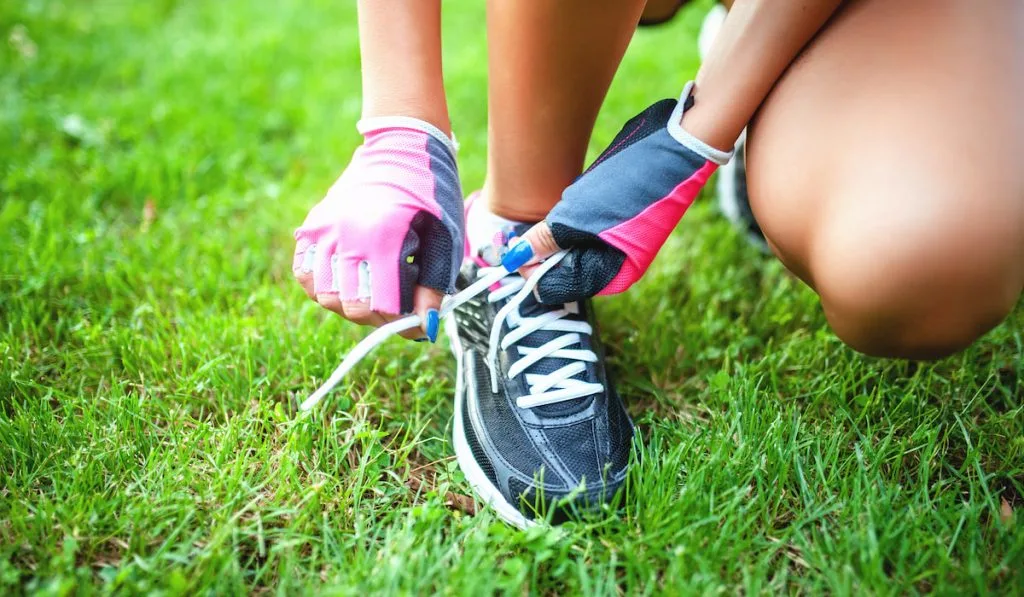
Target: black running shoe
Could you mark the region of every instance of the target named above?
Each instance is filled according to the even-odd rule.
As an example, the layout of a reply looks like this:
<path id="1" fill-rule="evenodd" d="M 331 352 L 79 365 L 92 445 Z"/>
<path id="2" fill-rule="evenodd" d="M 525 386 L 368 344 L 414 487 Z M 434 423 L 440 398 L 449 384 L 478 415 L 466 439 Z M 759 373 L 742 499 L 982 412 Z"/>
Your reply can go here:
<path id="1" fill-rule="evenodd" d="M 603 354 L 592 323 L 592 308 L 587 302 L 553 306 L 539 304 L 521 276 L 509 275 L 499 284 L 460 307 L 446 321 L 447 333 L 458 362 L 458 369 L 453 438 L 459 464 L 478 497 L 492 506 L 503 520 L 524 529 L 539 520 L 562 521 L 575 512 L 589 510 L 610 500 L 625 480 L 634 426 L 606 374 Z M 467 258 L 458 283 L 460 289 L 496 270 L 479 257 Z M 501 322 L 497 331 L 491 329 L 496 320 Z"/>

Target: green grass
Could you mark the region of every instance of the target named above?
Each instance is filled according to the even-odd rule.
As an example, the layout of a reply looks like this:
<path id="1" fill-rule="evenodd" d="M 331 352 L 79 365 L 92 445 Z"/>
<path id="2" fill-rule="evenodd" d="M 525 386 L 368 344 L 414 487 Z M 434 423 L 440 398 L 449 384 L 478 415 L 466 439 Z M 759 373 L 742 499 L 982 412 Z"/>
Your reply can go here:
<path id="1" fill-rule="evenodd" d="M 364 333 L 313 305 L 290 278 L 291 232 L 342 168 L 358 140 L 359 78 L 354 3 L 335 0 L 143 2 L 31 0 L 0 5 L 0 387 L 0 593 L 318 591 L 616 593 L 690 592 L 1013 593 L 1024 587 L 1024 314 L 1021 310 L 965 353 L 932 366 L 859 357 L 829 333 L 814 295 L 780 267 L 749 249 L 705 200 L 693 211 L 640 289 L 598 304 L 614 374 L 640 429 L 639 458 L 620 511 L 566 526 L 564 535 L 542 528 L 522 533 L 473 508 L 449 444 L 454 364 L 444 348 L 394 341 L 379 351 L 313 416 L 297 417 L 294 408 Z M 607 144 L 623 121 L 654 98 L 673 96 L 694 72 L 698 6 L 669 27 L 637 35 L 600 119 L 593 147 Z M 481 185 L 486 160 L 483 2 L 446 2 L 446 68 L 466 190 Z"/>

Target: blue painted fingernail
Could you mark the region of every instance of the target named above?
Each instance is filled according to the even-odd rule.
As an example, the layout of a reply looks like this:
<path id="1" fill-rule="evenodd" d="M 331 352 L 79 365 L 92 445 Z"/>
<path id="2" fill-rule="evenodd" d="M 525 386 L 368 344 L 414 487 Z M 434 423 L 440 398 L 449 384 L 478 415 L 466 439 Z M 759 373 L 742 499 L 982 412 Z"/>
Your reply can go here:
<path id="1" fill-rule="evenodd" d="M 502 259 L 502 265 L 507 271 L 512 272 L 516 271 L 528 262 L 534 255 L 532 247 L 529 242 L 524 240 L 512 246 Z"/>
<path id="2" fill-rule="evenodd" d="M 432 343 L 436 342 L 439 329 L 439 312 L 435 309 L 429 309 L 426 314 L 426 330 L 427 336 Z"/>

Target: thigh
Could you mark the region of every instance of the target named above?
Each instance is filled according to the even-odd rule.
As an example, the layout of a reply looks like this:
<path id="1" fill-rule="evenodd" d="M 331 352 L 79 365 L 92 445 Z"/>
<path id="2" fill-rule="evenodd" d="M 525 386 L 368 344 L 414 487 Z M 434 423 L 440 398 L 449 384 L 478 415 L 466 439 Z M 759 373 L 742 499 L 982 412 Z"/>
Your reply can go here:
<path id="1" fill-rule="evenodd" d="M 1012 0 L 857 0 L 848 2 L 794 62 L 765 101 L 748 133 L 747 162 L 752 208 L 772 247 L 787 266 L 824 296 L 830 277 L 853 275 L 870 284 L 872 270 L 899 277 L 903 269 L 922 267 L 934 272 L 959 272 L 966 276 L 1001 276 L 1007 295 L 1019 295 L 1024 279 L 1024 98 L 1024 3 Z M 920 282 L 921 289 L 939 292 L 944 282 L 938 274 L 930 283 Z"/>

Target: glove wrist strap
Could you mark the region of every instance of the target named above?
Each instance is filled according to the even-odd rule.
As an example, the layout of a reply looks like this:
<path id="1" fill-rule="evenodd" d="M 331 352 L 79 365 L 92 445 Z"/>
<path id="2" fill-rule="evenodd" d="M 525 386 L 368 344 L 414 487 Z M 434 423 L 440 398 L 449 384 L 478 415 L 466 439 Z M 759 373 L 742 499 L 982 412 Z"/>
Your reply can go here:
<path id="1" fill-rule="evenodd" d="M 417 118 L 405 116 L 380 116 L 361 119 L 357 124 L 357 130 L 364 136 L 372 132 L 392 128 L 410 129 L 424 132 L 443 144 L 449 151 L 454 158 L 457 153 L 458 145 L 453 132 L 451 138 L 437 127 L 427 122 Z"/>
<path id="2" fill-rule="evenodd" d="M 667 124 L 667 131 L 675 140 L 688 149 L 700 156 L 719 165 L 724 165 L 732 158 L 733 151 L 725 152 L 712 147 L 683 129 L 681 125 L 682 117 L 694 88 L 694 81 L 687 83 L 675 108 Z"/>

